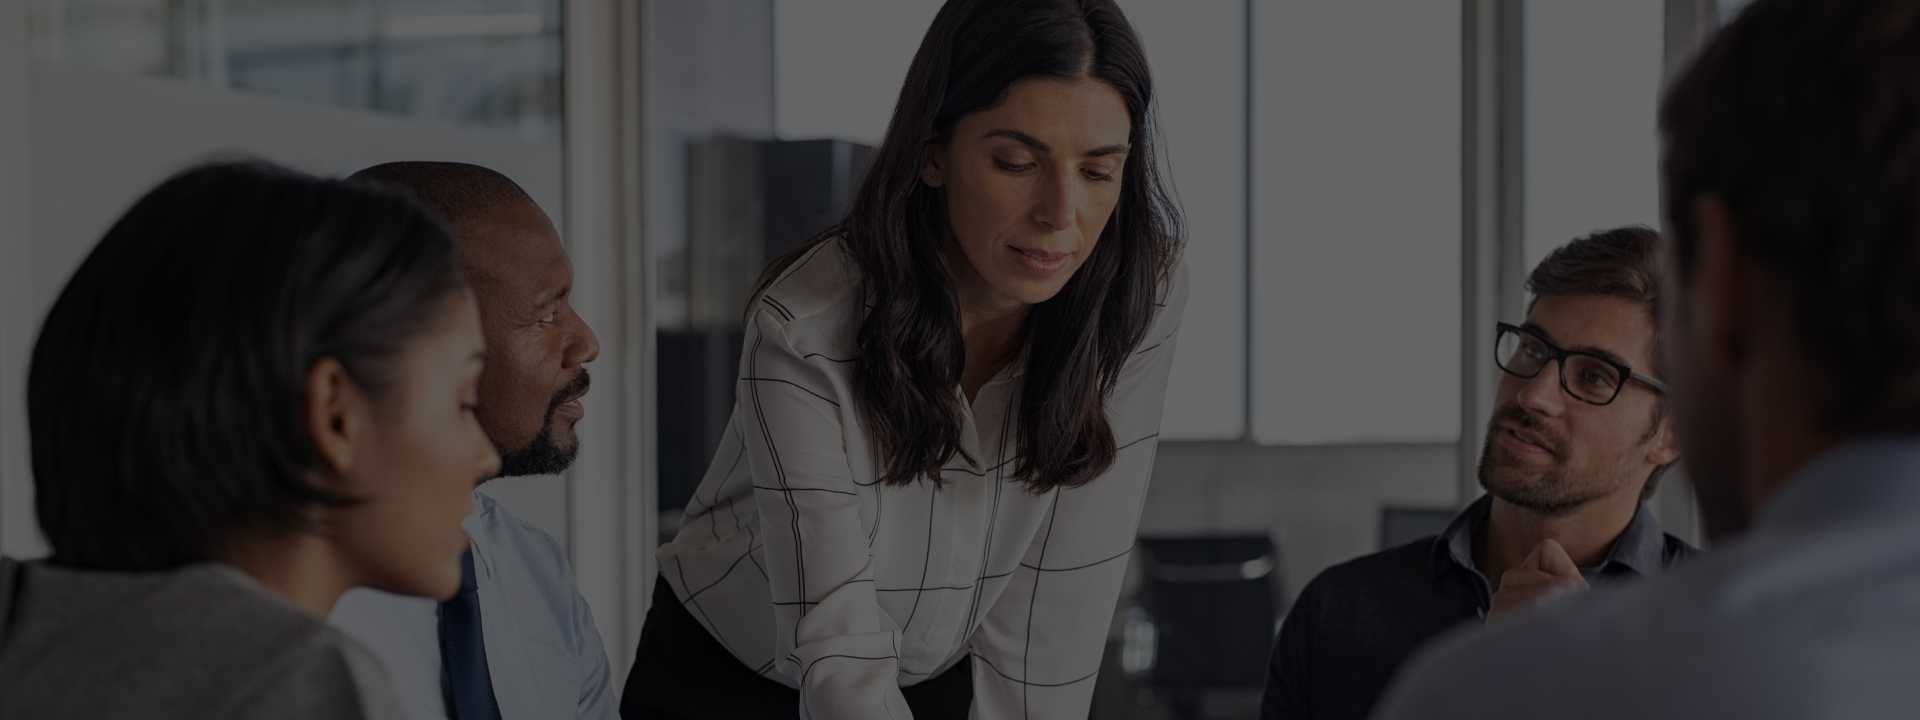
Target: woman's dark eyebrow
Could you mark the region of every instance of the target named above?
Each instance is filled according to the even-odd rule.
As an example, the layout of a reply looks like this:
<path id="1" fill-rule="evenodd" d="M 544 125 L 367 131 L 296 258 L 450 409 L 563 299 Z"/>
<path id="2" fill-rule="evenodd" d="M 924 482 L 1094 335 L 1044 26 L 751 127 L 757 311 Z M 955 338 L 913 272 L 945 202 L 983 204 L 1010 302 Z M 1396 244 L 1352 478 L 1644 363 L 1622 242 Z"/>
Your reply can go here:
<path id="1" fill-rule="evenodd" d="M 983 134 L 981 139 L 996 137 L 1005 137 L 1021 143 L 1041 153 L 1051 153 L 1051 146 L 1021 131 L 1010 129 L 993 129 Z"/>
<path id="2" fill-rule="evenodd" d="M 982 134 L 982 138 L 1002 137 L 1011 139 L 1021 143 L 1041 153 L 1050 153 L 1052 149 L 1050 145 L 1021 131 L 1010 129 L 995 129 Z M 1126 154 L 1130 152 L 1130 145 L 1123 143 L 1096 148 L 1087 152 L 1086 157 L 1098 157 L 1119 154 Z"/>

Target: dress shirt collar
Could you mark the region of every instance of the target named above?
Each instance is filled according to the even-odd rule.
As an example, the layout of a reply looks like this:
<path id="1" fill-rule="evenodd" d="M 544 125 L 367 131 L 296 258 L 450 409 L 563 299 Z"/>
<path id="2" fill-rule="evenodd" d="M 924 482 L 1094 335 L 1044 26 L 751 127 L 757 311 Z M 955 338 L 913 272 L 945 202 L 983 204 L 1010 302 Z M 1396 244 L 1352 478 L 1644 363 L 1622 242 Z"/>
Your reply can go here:
<path id="1" fill-rule="evenodd" d="M 1827 453 L 1805 466 L 1768 502 L 1755 519 L 1755 528 L 1798 527 L 1865 517 L 1886 517 L 1920 513 L 1920 436 L 1892 436 L 1853 441 Z"/>
<path id="2" fill-rule="evenodd" d="M 1475 573 L 1479 573 L 1474 563 L 1472 540 L 1476 530 L 1484 526 L 1490 513 L 1492 497 L 1484 494 L 1455 517 L 1439 537 L 1440 541 L 1435 543 L 1432 568 L 1436 576 L 1443 575 L 1451 564 Z"/>
<path id="3" fill-rule="evenodd" d="M 1639 575 L 1650 577 L 1659 574 L 1664 566 L 1665 535 L 1644 501 L 1637 505 L 1634 515 L 1615 542 L 1605 560 L 1594 570 L 1604 573 L 1616 565 Z M 1436 575 L 1441 574 L 1452 564 L 1477 573 L 1472 545 L 1474 534 L 1487 523 L 1493 499 L 1491 495 L 1483 495 L 1454 518 L 1435 545 L 1432 568 Z"/>
<path id="4" fill-rule="evenodd" d="M 1633 517 L 1616 540 L 1606 559 L 1600 566 L 1602 570 L 1616 563 L 1646 578 L 1660 574 L 1664 567 L 1666 543 L 1666 536 L 1646 503 L 1642 501 L 1637 504 Z"/>

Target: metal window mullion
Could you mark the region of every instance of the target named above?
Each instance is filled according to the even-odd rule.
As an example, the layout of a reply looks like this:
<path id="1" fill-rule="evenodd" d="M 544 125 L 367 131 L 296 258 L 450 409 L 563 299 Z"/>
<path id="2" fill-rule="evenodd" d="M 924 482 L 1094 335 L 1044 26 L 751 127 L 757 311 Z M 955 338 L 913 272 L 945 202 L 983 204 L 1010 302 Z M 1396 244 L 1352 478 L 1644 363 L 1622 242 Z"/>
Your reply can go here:
<path id="1" fill-rule="evenodd" d="M 1500 378 L 1492 358 L 1496 321 L 1518 320 L 1524 302 L 1522 245 L 1524 169 L 1522 83 L 1523 61 L 1522 0 L 1463 0 L 1462 110 L 1462 249 L 1461 428 L 1457 469 L 1459 505 L 1464 506 L 1478 496 L 1477 464 L 1485 427 L 1493 411 L 1493 392 Z"/>

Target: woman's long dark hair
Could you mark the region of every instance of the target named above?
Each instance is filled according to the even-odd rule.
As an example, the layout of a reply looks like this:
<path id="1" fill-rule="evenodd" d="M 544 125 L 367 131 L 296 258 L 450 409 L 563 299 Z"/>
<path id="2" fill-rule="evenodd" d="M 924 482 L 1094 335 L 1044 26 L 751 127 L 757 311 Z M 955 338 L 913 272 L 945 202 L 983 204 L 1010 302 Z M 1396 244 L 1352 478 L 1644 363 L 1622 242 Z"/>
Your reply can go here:
<path id="1" fill-rule="evenodd" d="M 1026 372 L 1019 399 L 1016 477 L 1034 492 L 1083 485 L 1112 467 L 1117 450 L 1105 402 L 1152 320 L 1176 252 L 1179 215 L 1159 182 L 1153 149 L 1152 86 L 1144 54 L 1130 24 L 1112 0 L 951 0 L 938 12 L 911 65 L 884 141 L 841 223 L 774 262 L 761 277 L 756 294 L 766 289 L 788 265 L 815 245 L 841 237 L 859 270 L 868 312 L 859 330 L 854 397 L 878 456 L 881 483 L 901 486 L 926 477 L 938 482 L 943 465 L 961 451 L 964 403 L 956 393 L 966 360 L 956 288 L 942 249 L 949 226 L 939 191 L 922 183 L 920 169 L 930 149 L 947 141 L 961 117 L 999 104 L 1013 83 L 1026 78 L 1095 79 L 1112 86 L 1123 98 L 1131 119 L 1131 152 L 1122 174 L 1121 197 L 1092 254 L 1056 296 L 1036 306 L 1025 326 Z"/>

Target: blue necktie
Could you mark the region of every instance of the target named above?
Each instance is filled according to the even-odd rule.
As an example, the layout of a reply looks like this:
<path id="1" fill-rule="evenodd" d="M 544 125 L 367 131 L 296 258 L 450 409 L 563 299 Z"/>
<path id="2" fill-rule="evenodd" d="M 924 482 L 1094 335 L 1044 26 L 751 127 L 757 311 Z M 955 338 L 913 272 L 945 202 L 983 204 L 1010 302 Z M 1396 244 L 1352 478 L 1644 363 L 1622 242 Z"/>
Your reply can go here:
<path id="1" fill-rule="evenodd" d="M 502 720 L 493 691 L 484 646 L 476 579 L 471 548 L 462 557 L 462 580 L 459 592 L 455 596 L 439 605 L 439 635 L 443 669 L 450 689 L 449 708 L 452 720 Z"/>

